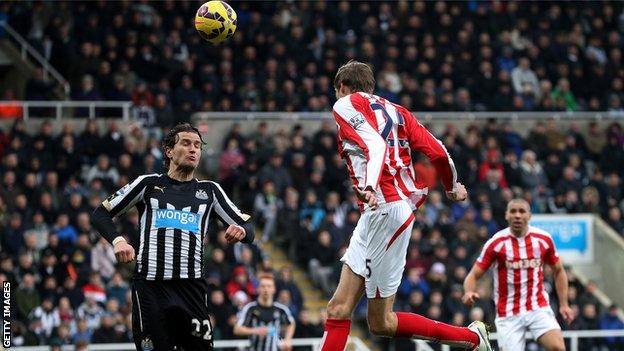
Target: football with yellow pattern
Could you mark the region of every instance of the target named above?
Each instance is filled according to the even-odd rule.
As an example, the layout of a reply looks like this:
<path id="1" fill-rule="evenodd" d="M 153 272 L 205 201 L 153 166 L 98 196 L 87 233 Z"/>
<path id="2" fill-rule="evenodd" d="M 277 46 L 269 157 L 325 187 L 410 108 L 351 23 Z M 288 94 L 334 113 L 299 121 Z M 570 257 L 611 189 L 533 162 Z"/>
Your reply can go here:
<path id="1" fill-rule="evenodd" d="M 236 29 L 237 25 L 237 17 L 236 13 L 231 6 L 224 1 L 215 0 L 204 3 L 198 10 L 195 19 L 195 27 L 203 39 L 213 44 L 219 43 L 232 36 Z"/>

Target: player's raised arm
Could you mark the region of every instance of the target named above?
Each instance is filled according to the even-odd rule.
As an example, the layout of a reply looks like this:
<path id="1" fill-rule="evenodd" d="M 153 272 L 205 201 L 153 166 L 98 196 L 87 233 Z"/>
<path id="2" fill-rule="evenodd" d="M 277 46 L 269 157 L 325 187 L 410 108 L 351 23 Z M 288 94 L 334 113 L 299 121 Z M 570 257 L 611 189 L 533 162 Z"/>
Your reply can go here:
<path id="1" fill-rule="evenodd" d="M 222 220 L 229 224 L 229 226 L 226 230 L 226 237 L 229 242 L 235 242 L 252 243 L 255 237 L 255 232 L 253 223 L 250 221 L 251 216 L 240 211 L 232 202 L 218 183 L 214 182 L 209 182 L 212 184 L 214 199 L 214 207 L 217 214 Z"/>
<path id="2" fill-rule="evenodd" d="M 431 134 L 416 118 L 413 114 L 405 109 L 399 110 L 405 119 L 406 130 L 408 131 L 408 140 L 411 148 L 421 152 L 427 157 L 435 168 L 450 199 L 454 201 L 462 201 L 468 196 L 465 187 L 457 181 L 457 172 L 453 161 L 441 141 Z"/>

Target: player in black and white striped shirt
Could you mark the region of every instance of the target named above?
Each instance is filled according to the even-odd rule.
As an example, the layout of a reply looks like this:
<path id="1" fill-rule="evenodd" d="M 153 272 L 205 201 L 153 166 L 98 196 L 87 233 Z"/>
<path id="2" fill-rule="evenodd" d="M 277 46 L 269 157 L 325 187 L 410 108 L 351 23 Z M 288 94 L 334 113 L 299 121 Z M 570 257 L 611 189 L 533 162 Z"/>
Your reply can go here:
<path id="1" fill-rule="evenodd" d="M 257 300 L 249 303 L 243 307 L 238 316 L 237 322 L 234 328 L 234 334 L 241 336 L 248 336 L 250 341 L 249 351 L 292 351 L 292 340 L 295 330 L 295 321 L 288 307 L 274 301 L 274 297 L 276 290 L 275 282 L 272 275 L 265 274 L 259 277 L 258 297 Z"/>
<path id="2" fill-rule="evenodd" d="M 165 165 L 168 169 L 167 174 L 150 174 L 140 176 L 108 198 L 92 215 L 93 226 L 113 245 L 118 261 L 124 263 L 137 259 L 132 285 L 133 299 L 133 334 L 137 350 L 181 350 L 212 350 L 212 332 L 207 307 L 207 283 L 203 275 L 203 239 L 213 212 L 227 224 L 226 237 L 230 243 L 238 242 L 251 243 L 254 237 L 253 226 L 249 221 L 250 216 L 242 213 L 232 202 L 217 183 L 210 181 L 200 181 L 194 178 L 194 172 L 199 163 L 203 141 L 198 130 L 189 124 L 180 124 L 169 132 L 163 142 Z M 133 207 L 137 207 L 140 218 L 140 236 L 136 247 L 131 246 L 123 236 L 117 232 L 112 219 Z"/>

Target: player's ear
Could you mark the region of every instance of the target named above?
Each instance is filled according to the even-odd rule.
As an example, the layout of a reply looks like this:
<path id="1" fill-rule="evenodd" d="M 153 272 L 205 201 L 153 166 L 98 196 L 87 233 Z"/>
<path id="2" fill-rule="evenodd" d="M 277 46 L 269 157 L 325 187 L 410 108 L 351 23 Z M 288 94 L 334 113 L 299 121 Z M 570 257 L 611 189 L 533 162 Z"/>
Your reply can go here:
<path id="1" fill-rule="evenodd" d="M 342 96 L 345 96 L 349 94 L 349 88 L 342 82 L 341 81 L 339 88 L 339 90 Z"/>

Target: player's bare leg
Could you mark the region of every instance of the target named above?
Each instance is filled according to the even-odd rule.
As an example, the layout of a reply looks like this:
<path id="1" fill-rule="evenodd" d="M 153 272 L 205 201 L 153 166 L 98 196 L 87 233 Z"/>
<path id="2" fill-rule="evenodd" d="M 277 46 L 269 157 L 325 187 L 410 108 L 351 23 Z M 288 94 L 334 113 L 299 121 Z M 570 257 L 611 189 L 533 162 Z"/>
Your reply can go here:
<path id="1" fill-rule="evenodd" d="M 338 286 L 334 294 L 328 303 L 327 312 L 328 317 L 325 328 L 325 331 L 321 345 L 320 351 L 343 351 L 347 341 L 351 324 L 351 316 L 357 304 L 361 298 L 364 292 L 364 278 L 354 273 L 348 265 L 343 264 L 341 275 Z"/>
<path id="2" fill-rule="evenodd" d="M 384 298 L 378 298 L 368 299 L 368 318 L 369 330 L 373 335 L 391 337 L 395 336 L 397 328 L 397 316 L 392 310 L 392 306 L 394 305 L 395 295 Z"/>
<path id="3" fill-rule="evenodd" d="M 395 299 L 395 295 L 384 298 L 374 298 L 368 299 L 368 319 L 370 332 L 377 336 L 416 338 L 437 342 L 457 347 L 462 347 L 467 350 L 491 351 L 486 335 L 481 336 L 476 326 L 472 329 L 453 326 L 432 320 L 416 314 L 403 312 L 393 312 L 392 309 Z"/>
<path id="4" fill-rule="evenodd" d="M 555 329 L 547 332 L 542 335 L 537 339 L 538 343 L 544 347 L 548 351 L 565 351 L 565 346 L 562 335 L 561 330 Z"/>

